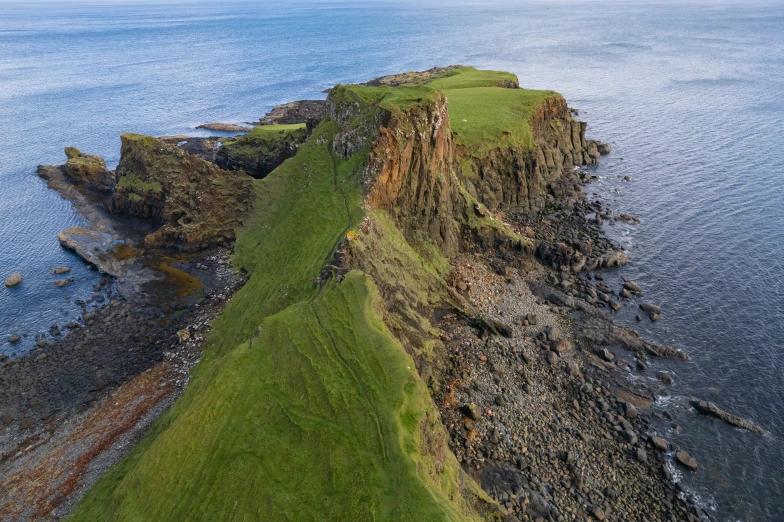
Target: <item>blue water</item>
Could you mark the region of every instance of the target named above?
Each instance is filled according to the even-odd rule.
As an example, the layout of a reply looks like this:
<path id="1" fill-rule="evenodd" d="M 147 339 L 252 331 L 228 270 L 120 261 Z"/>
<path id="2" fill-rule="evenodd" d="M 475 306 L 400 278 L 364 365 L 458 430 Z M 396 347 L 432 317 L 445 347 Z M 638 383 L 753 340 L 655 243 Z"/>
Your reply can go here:
<path id="1" fill-rule="evenodd" d="M 680 347 L 692 356 L 690 364 L 654 361 L 652 370 L 669 369 L 677 379 L 670 398 L 662 403 L 684 431 L 664 430 L 665 437 L 688 449 L 700 462 L 700 472 L 683 476 L 684 485 L 723 521 L 784 521 L 784 378 L 784 197 L 784 9 L 774 6 L 597 4 L 462 5 L 295 3 L 279 6 L 214 2 L 164 5 L 0 5 L 0 277 L 20 270 L 25 282 L 17 289 L 0 288 L 0 353 L 28 350 L 35 334 L 79 315 L 73 300 L 89 296 L 98 274 L 58 247 L 54 234 L 81 221 L 72 209 L 34 175 L 37 163 L 62 163 L 64 145 L 105 156 L 111 167 L 118 161 L 120 132 L 133 131 L 157 135 L 191 133 L 196 125 L 211 121 L 243 122 L 258 119 L 274 104 L 295 99 L 323 97 L 322 90 L 340 82 L 358 82 L 384 74 L 456 63 L 513 71 L 525 87 L 556 89 L 589 121 L 589 136 L 611 142 L 614 151 L 597 171 L 603 178 L 595 187 L 615 208 L 641 217 L 641 225 L 609 227 L 609 232 L 628 248 L 633 261 L 619 274 L 641 283 L 648 299 L 663 306 L 662 321 L 640 325 L 649 337 Z M 764 438 L 691 415 L 684 396 L 705 397 L 770 429 L 773 436 Z M 63 290 L 54 287 L 50 267 L 71 265 L 76 282 Z M 28 335 L 16 348 L 4 342 L 14 332 Z M 618 175 L 631 175 L 631 183 L 620 182 Z M 633 322 L 631 308 L 620 317 Z"/>

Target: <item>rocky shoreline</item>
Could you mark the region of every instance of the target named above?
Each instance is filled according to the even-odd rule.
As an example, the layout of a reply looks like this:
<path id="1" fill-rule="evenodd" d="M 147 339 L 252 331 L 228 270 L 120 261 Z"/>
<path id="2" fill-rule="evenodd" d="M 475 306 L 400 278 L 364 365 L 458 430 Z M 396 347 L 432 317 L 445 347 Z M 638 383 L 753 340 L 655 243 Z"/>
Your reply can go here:
<path id="1" fill-rule="evenodd" d="M 5 492 L 0 501 L 0 520 L 60 520 L 102 474 L 121 459 L 145 434 L 159 416 L 169 408 L 186 387 L 190 370 L 201 357 L 201 346 L 213 320 L 245 281 L 232 269 L 227 251 L 214 251 L 202 255 L 194 264 L 209 263 L 219 282 L 202 301 L 182 310 L 170 309 L 166 313 L 154 306 L 146 306 L 116 298 L 103 308 L 85 315 L 84 324 L 74 328 L 63 340 L 51 344 L 33 354 L 6 363 L 0 378 L 3 382 L 1 402 L 20 414 L 6 413 L 0 437 L 0 488 Z"/>
<path id="2" fill-rule="evenodd" d="M 571 520 L 586 512 L 595 520 L 709 520 L 709 515 L 690 503 L 672 477 L 676 466 L 693 463 L 687 455 L 677 457 L 681 449 L 664 441 L 651 426 L 648 409 L 662 390 L 646 381 L 629 379 L 630 358 L 642 366 L 647 356 L 683 357 L 679 352 L 647 343 L 634 332 L 614 324 L 610 317 L 594 308 L 598 302 L 612 310 L 606 301 L 597 300 L 593 305 L 563 292 L 563 282 L 578 279 L 574 273 L 567 276 L 547 267 L 548 249 L 541 249 L 538 261 L 522 262 L 485 255 L 463 256 L 455 268 L 459 275 L 456 288 L 486 317 L 505 326 L 501 336 L 450 313 L 439 322 L 448 346 L 450 360 L 441 379 L 433 385 L 435 399 L 451 437 L 451 447 L 461 463 L 508 512 L 510 520 Z M 579 222 L 586 203 L 578 203 L 576 207 L 550 219 L 550 227 L 535 227 L 540 236 L 555 228 L 572 235 L 588 229 L 589 222 Z M 598 252 L 610 257 L 615 249 L 598 227 L 591 227 L 590 239 Z M 530 227 L 529 220 L 517 218 L 517 226 Z M 608 345 L 619 346 L 610 352 Z"/>

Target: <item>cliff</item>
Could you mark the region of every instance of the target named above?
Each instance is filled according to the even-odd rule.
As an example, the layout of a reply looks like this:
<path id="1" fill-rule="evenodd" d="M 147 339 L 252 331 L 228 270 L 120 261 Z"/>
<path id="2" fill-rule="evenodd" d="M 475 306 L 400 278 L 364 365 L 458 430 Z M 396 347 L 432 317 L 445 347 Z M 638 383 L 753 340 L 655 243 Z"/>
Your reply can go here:
<path id="1" fill-rule="evenodd" d="M 456 256 L 473 251 L 532 253 L 536 245 L 505 222 L 499 210 L 515 208 L 533 211 L 569 194 L 580 195 L 571 167 L 599 161 L 590 142 L 584 140 L 584 124 L 571 120 L 562 97 L 552 92 L 520 90 L 514 75 L 454 66 L 355 86 L 338 86 L 329 91 L 325 118 L 292 156 L 259 182 L 253 209 L 236 237 L 235 260 L 250 277 L 214 324 L 202 359 L 182 397 L 132 453 L 100 481 L 76 509 L 74 520 L 138 519 L 143 520 L 225 519 L 312 520 L 501 520 L 502 510 L 461 467 L 448 445 L 449 439 L 427 385 L 446 359 L 443 333 L 431 323 L 438 309 L 472 317 L 473 307 L 448 284 Z M 146 137 L 124 136 L 116 208 L 161 221 L 168 230 L 187 235 L 187 222 L 172 215 L 173 203 L 166 197 L 173 178 L 197 184 L 198 173 L 221 176 Z"/>
<path id="2" fill-rule="evenodd" d="M 108 206 L 112 212 L 147 219 L 159 227 L 143 239 L 148 247 L 186 251 L 191 251 L 231 240 L 252 208 L 253 180 L 242 173 L 223 170 L 211 163 L 152 137 L 135 134 L 122 134 L 121 161 L 117 168 L 117 184 Z"/>

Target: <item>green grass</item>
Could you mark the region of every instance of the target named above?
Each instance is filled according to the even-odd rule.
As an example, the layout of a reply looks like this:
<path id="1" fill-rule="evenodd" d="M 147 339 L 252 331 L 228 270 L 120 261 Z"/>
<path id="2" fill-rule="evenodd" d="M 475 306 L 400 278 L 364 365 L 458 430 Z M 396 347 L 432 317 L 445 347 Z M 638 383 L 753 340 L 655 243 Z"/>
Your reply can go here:
<path id="1" fill-rule="evenodd" d="M 426 84 L 404 85 L 393 87 L 342 86 L 364 103 L 375 104 L 383 108 L 393 110 L 406 110 L 431 98 L 436 90 L 442 91 L 447 98 L 451 129 L 456 143 L 464 147 L 468 155 L 477 158 L 484 158 L 491 150 L 501 147 L 519 147 L 527 150 L 533 146 L 530 118 L 543 101 L 558 94 L 553 91 L 506 88 L 511 84 L 517 84 L 517 79 L 512 73 L 478 70 L 471 67 L 463 67 L 447 73 Z"/>
<path id="2" fill-rule="evenodd" d="M 247 270 L 250 280 L 233 298 L 216 322 L 201 362 L 194 370 L 189 386 L 170 411 L 162 416 L 146 439 L 98 482 L 77 507 L 70 519 L 80 521 L 292 520 L 473 520 L 460 492 L 460 468 L 446 446 L 446 437 L 426 388 L 417 375 L 414 363 L 384 325 L 380 298 L 371 277 L 359 271 L 350 272 L 342 283 L 331 282 L 320 291 L 313 283 L 328 258 L 349 230 L 355 230 L 362 216 L 360 186 L 367 150 L 342 162 L 327 148 L 338 129 L 334 122 L 324 122 L 293 157 L 257 184 L 256 215 L 237 237 L 235 261 Z M 469 484 L 471 495 L 482 495 Z"/>
<path id="3" fill-rule="evenodd" d="M 117 184 L 117 188 L 131 191 L 134 193 L 143 194 L 147 193 L 162 194 L 163 189 L 160 183 L 156 181 L 150 182 L 146 182 L 132 175 L 127 175 L 120 178 Z"/>
<path id="4" fill-rule="evenodd" d="M 300 129 L 306 128 L 306 123 L 301 123 L 299 124 L 286 124 L 262 125 L 254 127 L 246 136 L 251 136 L 263 138 L 279 133 L 286 133 Z"/>
<path id="5" fill-rule="evenodd" d="M 340 285 L 332 284 L 312 301 L 306 300 L 262 321 L 257 336 L 230 352 L 210 380 L 184 396 L 140 448 L 102 479 L 79 506 L 73 520 L 185 521 L 190 520 L 354 520 L 465 520 L 449 497 L 457 497 L 457 462 L 447 457 L 441 483 L 434 483 L 429 475 L 435 467 L 434 459 L 423 456 L 420 423 L 434 414 L 424 385 L 417 376 L 412 360 L 390 335 L 377 313 L 379 298 L 369 277 L 355 270 Z"/>

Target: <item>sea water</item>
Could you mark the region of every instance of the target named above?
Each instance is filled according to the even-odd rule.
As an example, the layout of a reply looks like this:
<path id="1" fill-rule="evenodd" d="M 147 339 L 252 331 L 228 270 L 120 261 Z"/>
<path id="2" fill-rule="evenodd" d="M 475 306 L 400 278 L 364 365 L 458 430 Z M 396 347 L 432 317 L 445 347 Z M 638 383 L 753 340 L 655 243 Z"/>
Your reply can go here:
<path id="1" fill-rule="evenodd" d="M 676 379 L 669 398 L 654 406 L 669 411 L 680 429 L 664 423 L 656 426 L 664 437 L 688 450 L 700 464 L 699 473 L 682 472 L 683 485 L 722 521 L 784 521 L 784 362 L 784 40 L 784 8 L 757 4 L 511 3 L 268 3 L 74 4 L 62 2 L 51 4 L 0 4 L 0 279 L 21 271 L 25 281 L 12 290 L 0 286 L 0 353 L 17 354 L 30 350 L 37 334 L 79 317 L 78 299 L 88 299 L 100 275 L 57 244 L 56 232 L 83 222 L 70 206 L 36 176 L 36 165 L 63 163 L 65 145 L 105 157 L 111 169 L 118 163 L 121 132 L 208 135 L 193 128 L 210 121 L 241 122 L 256 120 L 275 104 L 298 99 L 323 98 L 323 90 L 339 82 L 361 82 L 380 75 L 458 63 L 515 72 L 524 87 L 558 90 L 589 124 L 588 137 L 609 142 L 613 148 L 596 172 L 602 179 L 591 187 L 617 210 L 641 217 L 641 224 L 608 226 L 608 233 L 627 248 L 632 262 L 608 278 L 617 287 L 621 276 L 640 283 L 647 299 L 663 307 L 662 319 L 655 324 L 645 320 L 638 327 L 651 339 L 681 348 L 693 358 L 691 362 L 654 361 L 643 379 L 668 370 Z M 690 413 L 689 397 L 706 398 L 771 430 L 766 438 Z M 56 288 L 50 268 L 70 265 L 74 284 Z M 619 313 L 619 321 L 635 323 L 633 306 Z M 14 333 L 26 336 L 14 346 L 5 341 Z"/>

